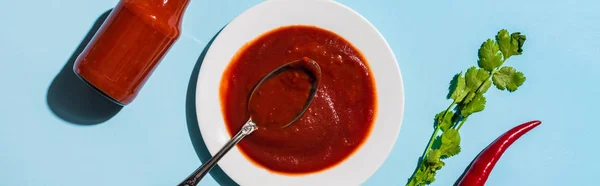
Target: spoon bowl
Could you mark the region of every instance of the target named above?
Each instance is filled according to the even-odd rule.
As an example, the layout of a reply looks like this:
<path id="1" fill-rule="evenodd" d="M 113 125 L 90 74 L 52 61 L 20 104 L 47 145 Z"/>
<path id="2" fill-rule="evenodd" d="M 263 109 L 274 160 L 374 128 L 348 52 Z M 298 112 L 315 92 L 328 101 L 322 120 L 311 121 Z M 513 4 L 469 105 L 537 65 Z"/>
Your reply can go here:
<path id="1" fill-rule="evenodd" d="M 261 79 L 255 86 L 250 94 L 246 110 L 250 111 L 250 119 L 264 127 L 267 123 L 264 118 L 256 117 L 258 115 L 268 116 L 268 113 L 261 113 L 257 111 L 259 106 L 265 108 L 272 109 L 285 110 L 293 112 L 284 114 L 289 116 L 285 117 L 270 116 L 279 120 L 276 125 L 279 128 L 284 128 L 289 126 L 299 119 L 307 111 L 315 96 L 318 87 L 320 83 L 321 71 L 320 67 L 314 60 L 304 57 L 304 58 L 287 63 L 275 69 Z M 283 97 L 288 99 L 288 102 L 283 103 L 272 100 L 271 96 Z M 284 92 L 288 95 L 271 94 L 267 95 L 259 95 L 263 92 Z M 262 90 L 265 87 L 275 87 L 280 89 Z M 300 107 L 302 109 L 284 109 L 287 107 Z M 259 102 L 267 103 L 266 106 Z M 302 91 L 308 88 L 308 91 Z M 280 75 L 284 77 L 279 78 Z M 308 85 L 308 87 L 301 85 Z M 296 100 L 295 102 L 289 100 Z"/>

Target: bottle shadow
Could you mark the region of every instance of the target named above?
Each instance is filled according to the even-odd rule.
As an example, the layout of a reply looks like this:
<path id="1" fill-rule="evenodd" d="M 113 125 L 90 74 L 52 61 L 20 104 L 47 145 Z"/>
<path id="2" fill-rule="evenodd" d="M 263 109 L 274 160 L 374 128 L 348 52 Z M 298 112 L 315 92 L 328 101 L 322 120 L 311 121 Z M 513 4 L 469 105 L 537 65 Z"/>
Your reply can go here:
<path id="1" fill-rule="evenodd" d="M 73 71 L 73 66 L 78 56 L 92 39 L 103 23 L 108 17 L 112 9 L 101 14 L 82 41 L 70 57 L 57 76 L 53 80 L 48 89 L 46 98 L 47 104 L 51 111 L 58 117 L 70 123 L 80 125 L 95 125 L 106 121 L 113 117 L 121 110 L 122 106 L 118 105 L 106 98 L 100 93 L 80 79 Z"/>
<path id="2" fill-rule="evenodd" d="M 190 136 L 193 146 L 197 155 L 203 163 L 207 161 L 212 157 L 206 146 L 199 128 L 196 112 L 196 96 L 196 84 L 199 72 L 200 69 L 205 56 L 209 48 L 214 40 L 220 32 L 220 30 L 209 42 L 205 47 L 202 52 L 197 61 L 194 67 L 189 81 L 188 86 L 186 97 L 186 116 L 188 132 Z M 219 185 L 228 186 L 237 186 L 238 184 L 234 181 L 217 165 L 209 173 L 213 178 Z"/>

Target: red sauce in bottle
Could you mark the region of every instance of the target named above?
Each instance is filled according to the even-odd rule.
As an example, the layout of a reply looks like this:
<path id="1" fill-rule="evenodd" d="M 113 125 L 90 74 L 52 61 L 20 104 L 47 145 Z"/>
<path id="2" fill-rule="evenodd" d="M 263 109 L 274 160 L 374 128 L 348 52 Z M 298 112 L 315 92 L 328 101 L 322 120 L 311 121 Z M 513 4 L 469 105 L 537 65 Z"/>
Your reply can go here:
<path id="1" fill-rule="evenodd" d="M 113 10 L 94 37 L 77 59 L 74 66 L 75 73 L 86 82 L 112 100 L 119 104 L 124 105 L 131 103 L 165 54 L 180 35 L 181 21 L 185 9 L 189 3 L 189 0 L 121 0 Z"/>

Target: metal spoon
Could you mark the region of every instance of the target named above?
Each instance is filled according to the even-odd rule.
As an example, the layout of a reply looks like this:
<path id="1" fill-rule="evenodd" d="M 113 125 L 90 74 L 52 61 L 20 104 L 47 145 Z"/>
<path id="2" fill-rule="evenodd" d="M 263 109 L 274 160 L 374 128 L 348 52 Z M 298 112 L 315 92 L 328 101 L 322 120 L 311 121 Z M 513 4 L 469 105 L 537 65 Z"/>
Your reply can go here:
<path id="1" fill-rule="evenodd" d="M 251 101 L 258 87 L 267 80 L 287 70 L 302 68 L 308 72 L 309 76 L 312 76 L 311 87 L 308 97 L 301 111 L 290 121 L 281 127 L 283 128 L 288 127 L 302 116 L 306 111 L 313 100 L 320 82 L 321 71 L 319 66 L 314 60 L 304 57 L 304 58 L 287 63 L 277 68 L 262 78 L 254 87 L 249 97 Z M 234 136 L 211 158 L 184 180 L 179 186 L 196 186 L 201 179 L 213 168 L 222 157 L 240 141 L 258 128 L 256 123 L 252 119 L 250 115 L 250 119 L 244 124 L 239 132 Z M 250 110 L 250 103 L 246 109 Z"/>

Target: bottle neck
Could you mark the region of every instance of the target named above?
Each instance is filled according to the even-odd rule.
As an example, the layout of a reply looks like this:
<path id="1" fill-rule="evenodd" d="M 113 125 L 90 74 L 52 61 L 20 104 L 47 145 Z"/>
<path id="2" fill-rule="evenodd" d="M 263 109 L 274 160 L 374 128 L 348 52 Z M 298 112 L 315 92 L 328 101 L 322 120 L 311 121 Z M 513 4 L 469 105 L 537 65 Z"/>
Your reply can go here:
<path id="1" fill-rule="evenodd" d="M 153 13 L 159 13 L 163 15 L 181 15 L 185 10 L 190 1 L 191 0 L 120 0 L 128 7 L 134 6 L 153 11 Z"/>
<path id="2" fill-rule="evenodd" d="M 162 4 L 162 8 L 163 6 L 166 10 L 164 11 L 170 11 L 170 13 L 168 14 L 176 15 L 180 17 L 181 17 L 188 5 L 190 1 L 191 0 L 149 0 L 155 2 L 155 4 Z"/>
<path id="3" fill-rule="evenodd" d="M 165 17 L 169 17 L 169 24 L 171 25 L 175 25 L 179 28 L 181 26 L 182 18 L 183 20 L 183 15 L 190 1 L 191 0 L 151 0 L 154 1 L 162 2 L 165 10 Z"/>
<path id="4" fill-rule="evenodd" d="M 173 34 L 178 35 L 184 13 L 190 1 L 191 0 L 121 0 L 123 6 L 135 13 L 135 14 L 163 32 L 169 35 Z"/>

